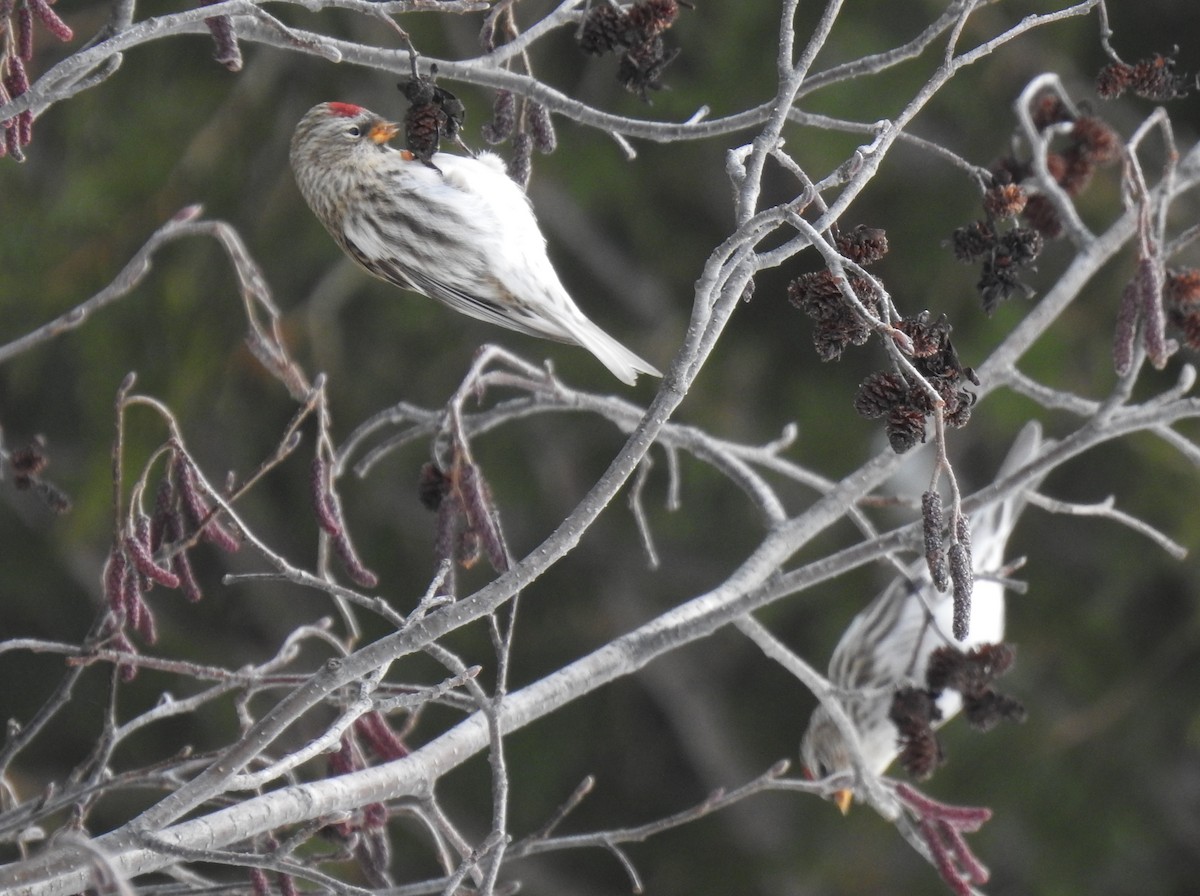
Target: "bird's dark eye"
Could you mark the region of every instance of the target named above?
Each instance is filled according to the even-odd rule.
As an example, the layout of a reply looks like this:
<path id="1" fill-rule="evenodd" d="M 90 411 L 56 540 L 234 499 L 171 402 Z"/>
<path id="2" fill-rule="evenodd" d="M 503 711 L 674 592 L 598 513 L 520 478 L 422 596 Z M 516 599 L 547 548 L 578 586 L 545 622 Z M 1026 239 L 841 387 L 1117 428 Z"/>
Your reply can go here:
<path id="1" fill-rule="evenodd" d="M 352 125 L 346 130 L 347 135 L 353 138 L 357 138 L 361 136 L 362 132 L 361 128 L 356 125 Z"/>
<path id="2" fill-rule="evenodd" d="M 817 761 L 811 766 L 805 766 L 802 771 L 805 778 L 810 781 L 815 781 L 823 779 L 827 777 L 831 774 L 831 769 L 829 769 L 823 761 Z"/>

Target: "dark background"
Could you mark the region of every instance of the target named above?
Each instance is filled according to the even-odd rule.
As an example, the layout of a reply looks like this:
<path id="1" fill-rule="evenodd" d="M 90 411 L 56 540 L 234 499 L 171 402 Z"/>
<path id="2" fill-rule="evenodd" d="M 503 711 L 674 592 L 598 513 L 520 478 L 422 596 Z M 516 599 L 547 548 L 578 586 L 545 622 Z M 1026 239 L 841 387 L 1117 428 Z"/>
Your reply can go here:
<path id="1" fill-rule="evenodd" d="M 396 117 L 404 107 L 391 75 L 249 45 L 240 75 L 212 63 L 209 37 L 195 34 L 134 49 L 116 76 L 40 117 L 25 165 L 0 160 L 0 341 L 19 336 L 104 287 L 157 226 L 191 202 L 237 228 L 269 278 L 291 348 L 309 371 L 328 374 L 336 437 L 395 401 L 442 405 L 483 341 L 497 341 L 535 360 L 549 356 L 568 382 L 608 392 L 620 387 L 587 353 L 501 332 L 369 279 L 346 262 L 302 203 L 286 165 L 287 138 L 304 109 L 324 99 L 355 101 Z M 957 722 L 944 731 L 949 762 L 928 787 L 941 800 L 992 807 L 996 817 L 970 841 L 994 872 L 988 893 L 1191 893 L 1200 864 L 1200 610 L 1194 557 L 1177 564 L 1147 540 L 1106 520 L 1055 517 L 1033 508 L 1011 542 L 1011 555 L 1028 555 L 1029 594 L 1010 597 L 1010 636 L 1020 656 L 1005 685 L 1028 705 L 1029 721 L 981 736 Z M 250 470 L 270 451 L 295 407 L 242 347 L 243 319 L 231 271 L 213 241 L 194 239 L 164 248 L 144 285 L 82 328 L 0 367 L 0 417 L 9 449 L 44 434 L 54 463 L 49 473 L 76 501 L 72 514 L 56 519 L 28 495 L 0 486 L 0 636 L 82 638 L 100 599 L 100 571 L 111 537 L 110 449 L 114 392 L 127 372 L 174 409 L 207 471 Z M 598 775 L 596 792 L 565 825 L 570 832 L 641 823 L 696 802 L 715 786 L 732 787 L 794 752 L 813 698 L 736 633 L 725 630 L 516 734 L 511 740 L 514 833 L 536 830 L 586 773 Z M 639 141 L 631 163 L 607 135 L 557 117 L 559 151 L 536 159 L 531 194 L 562 277 L 587 313 L 637 352 L 665 369 L 680 341 L 703 259 L 728 234 L 733 214 L 723 155 L 753 133 L 671 145 Z M 764 535 L 753 509 L 709 468 L 684 458 L 681 510 L 666 509 L 662 455 L 648 502 L 663 568 L 648 572 L 626 507 L 616 501 L 573 553 L 524 596 L 512 684 L 519 687 L 722 580 Z M 828 802 L 775 793 L 629 849 L 650 894 L 939 892 L 936 874 L 870 809 L 842 818 Z M 855 386 L 884 360 L 874 344 L 822 365 L 812 353 L 810 323 L 785 301 L 786 282 L 820 263 L 811 252 L 759 278 L 753 300 L 739 309 L 677 418 L 732 440 L 762 444 L 795 420 L 801 433 L 789 456 L 836 479 L 879 450 L 880 429 L 851 411 Z M 1029 307 L 1016 299 L 986 318 L 973 291 L 978 271 L 954 261 L 943 241 L 978 214 L 977 191 L 961 170 L 900 145 L 842 223 L 885 227 L 892 251 L 875 269 L 905 312 L 948 313 L 964 363 L 979 364 Z M 706 3 L 684 14 L 667 39 L 684 50 L 648 109 L 614 82 L 615 59 L 585 59 L 563 32 L 535 47 L 534 72 L 569 95 L 621 114 L 681 120 L 706 103 L 717 117 L 763 102 L 773 93 L 776 5 Z M 1126 137 L 1153 106 L 1136 98 L 1102 103 L 1090 89 L 1103 58 L 1094 17 L 1037 30 L 963 72 L 918 118 L 912 130 L 984 165 L 1008 149 L 1012 103 L 1031 76 L 1051 70 Z M 622 437 L 602 420 L 562 415 L 513 424 L 475 444 L 518 556 L 536 547 L 602 471 Z M 159 653 L 234 666 L 269 654 L 293 626 L 332 612 L 324 597 L 284 588 L 221 588 L 226 559 L 207 552 L 201 571 L 208 597 L 199 606 L 158 598 Z M 1200 546 L 1195 469 L 1160 441 L 1144 435 L 1079 458 L 1046 481 L 1046 494 L 1088 503 L 1110 496 L 1194 551 Z M 433 522 L 414 489 L 426 445 L 395 453 L 364 482 L 346 480 L 342 496 L 364 555 L 398 605 L 416 599 L 432 569 Z M 1092 284 L 1020 366 L 1029 375 L 1097 399 L 1113 384 L 1110 348 L 1117 301 L 1132 263 L 1125 255 Z M 776 603 L 759 618 L 821 668 L 845 625 L 887 579 L 879 568 Z M 312 563 L 316 534 L 308 507 L 307 464 L 295 458 L 256 489 L 243 509 L 258 533 L 293 561 Z M 1071 424 L 1017 396 L 993 393 L 950 444 L 966 486 L 985 484 L 1024 419 L 1038 415 L 1051 435 Z M 849 3 L 816 69 L 886 48 L 919 32 L 937 4 Z M 802 108 L 867 121 L 895 115 L 933 68 L 939 49 L 892 72 L 814 94 Z M 1193 3 L 1113 4 L 1114 45 L 1131 61 L 1197 35 Z M 64 773 L 87 752 L 103 703 L 100 673 L 44 748 L 18 765 L 25 795 Z M 513 866 L 530 893 L 621 894 L 629 885 L 609 855 L 570 853 Z M 29 718 L 59 676 L 59 657 L 0 654 L 0 718 Z M 480 18 L 421 15 L 402 18 L 422 53 L 451 59 L 474 56 Z M 469 832 L 487 822 L 487 770 L 482 756 L 448 778 L 442 795 Z M 786 147 L 817 178 L 862 140 L 790 126 Z M 392 31 L 349 13 L 275 9 L 288 22 L 391 47 Z M 148 753 L 184 742 L 215 747 L 232 734 L 232 716 L 219 714 L 146 732 Z M 1081 202 L 1081 215 L 1097 230 L 1121 211 L 1117 169 L 1106 170 Z M 964 45 L 1043 8 L 1039 3 L 998 3 L 978 12 Z M 147 673 L 122 698 L 129 712 L 186 683 Z M 84 39 L 104 23 L 107 6 L 62 2 L 57 9 Z M 490 92 L 446 81 L 468 105 L 468 143 L 489 114 Z M 1200 107 L 1194 97 L 1170 105 L 1180 148 L 1192 146 Z M 1048 246 L 1033 282 L 1043 292 L 1070 258 L 1067 245 Z M 148 415 L 131 420 L 131 455 L 162 440 L 161 426 Z M 482 626 L 453 643 L 473 662 L 489 659 Z M 785 176 L 770 175 L 764 206 L 795 192 Z M 67 52 L 42 35 L 35 74 Z M 1145 395 L 1174 381 L 1183 358 L 1147 379 Z M 804 556 L 848 543 L 844 528 L 824 536 Z M 405 842 L 397 868 L 433 868 Z M 1200 70 L 1200 47 L 1183 44 L 1179 67 Z M 129 807 L 112 804 L 93 819 L 117 824 Z M 813 495 L 785 486 L 792 513 Z M 548 3 L 518 6 L 524 24 Z M 643 382 L 630 395 L 647 402 L 654 384 Z M 464 577 L 464 591 L 487 580 L 480 571 Z"/>

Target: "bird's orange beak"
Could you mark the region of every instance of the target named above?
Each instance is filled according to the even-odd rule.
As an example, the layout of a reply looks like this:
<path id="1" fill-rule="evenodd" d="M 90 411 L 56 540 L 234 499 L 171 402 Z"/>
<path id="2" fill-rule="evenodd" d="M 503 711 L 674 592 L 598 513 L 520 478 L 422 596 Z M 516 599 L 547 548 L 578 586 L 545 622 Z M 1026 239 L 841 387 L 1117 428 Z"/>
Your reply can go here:
<path id="1" fill-rule="evenodd" d="M 399 125 L 393 122 L 388 122 L 380 122 L 372 126 L 368 134 L 369 139 L 376 143 L 381 145 L 388 142 L 395 137 L 399 129 Z"/>
<path id="2" fill-rule="evenodd" d="M 843 789 L 835 792 L 833 796 L 833 800 L 843 815 L 848 814 L 853 800 L 853 791 L 850 789 Z"/>

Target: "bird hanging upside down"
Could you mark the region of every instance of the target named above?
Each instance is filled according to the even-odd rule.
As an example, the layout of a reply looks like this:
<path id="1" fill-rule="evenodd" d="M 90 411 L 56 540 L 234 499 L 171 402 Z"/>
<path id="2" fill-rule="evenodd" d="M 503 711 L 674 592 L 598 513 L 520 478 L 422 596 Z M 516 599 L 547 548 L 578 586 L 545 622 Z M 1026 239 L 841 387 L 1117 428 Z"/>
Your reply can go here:
<path id="1" fill-rule="evenodd" d="M 437 152 L 426 162 L 388 145 L 399 126 L 358 105 L 333 102 L 314 106 L 300 121 L 291 140 L 290 161 L 299 188 L 308 205 L 343 250 L 370 273 L 397 286 L 434 298 L 460 312 L 522 333 L 578 345 L 593 353 L 619 380 L 632 385 L 639 373 L 661 376 L 657 369 L 610 337 L 579 310 L 560 281 L 546 253 L 546 243 L 525 193 L 506 174 L 502 160 L 491 152 L 469 157 Z"/>

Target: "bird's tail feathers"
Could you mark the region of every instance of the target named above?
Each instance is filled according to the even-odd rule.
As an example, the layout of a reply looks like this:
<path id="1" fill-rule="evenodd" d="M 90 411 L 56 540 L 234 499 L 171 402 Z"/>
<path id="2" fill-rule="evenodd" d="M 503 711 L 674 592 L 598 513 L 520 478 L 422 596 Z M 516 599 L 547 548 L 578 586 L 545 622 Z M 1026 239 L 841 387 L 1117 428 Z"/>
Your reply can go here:
<path id="1" fill-rule="evenodd" d="M 585 318 L 581 321 L 573 321 L 570 330 L 571 338 L 590 352 L 621 381 L 629 385 L 634 385 L 639 372 L 654 376 L 662 376 L 661 372 L 652 365 L 624 346 L 591 321 Z"/>
<path id="2" fill-rule="evenodd" d="M 1027 484 L 1003 499 L 982 509 L 972 517 L 972 555 L 975 571 L 981 573 L 995 573 L 1002 567 L 1007 542 L 1027 502 L 1027 497 L 1041 482 L 1040 478 Z M 1032 419 L 1019 432 L 997 472 L 995 479 L 999 481 L 1011 475 L 1030 462 L 1052 442 L 1043 439 L 1041 424 Z"/>

